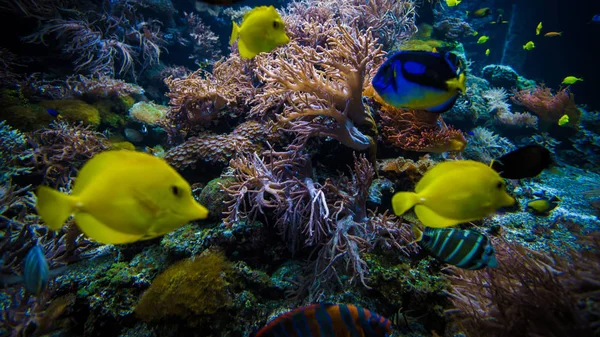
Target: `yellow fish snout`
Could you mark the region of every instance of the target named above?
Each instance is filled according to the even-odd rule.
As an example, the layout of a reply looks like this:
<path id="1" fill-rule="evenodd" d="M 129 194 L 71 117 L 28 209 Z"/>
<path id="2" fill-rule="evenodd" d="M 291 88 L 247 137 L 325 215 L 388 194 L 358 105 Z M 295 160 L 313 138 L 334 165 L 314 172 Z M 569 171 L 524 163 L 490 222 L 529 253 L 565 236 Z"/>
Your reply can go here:
<path id="1" fill-rule="evenodd" d="M 208 209 L 192 199 L 191 205 L 186 209 L 189 212 L 188 217 L 192 220 L 204 219 L 207 218 L 208 214 L 209 214 Z"/>

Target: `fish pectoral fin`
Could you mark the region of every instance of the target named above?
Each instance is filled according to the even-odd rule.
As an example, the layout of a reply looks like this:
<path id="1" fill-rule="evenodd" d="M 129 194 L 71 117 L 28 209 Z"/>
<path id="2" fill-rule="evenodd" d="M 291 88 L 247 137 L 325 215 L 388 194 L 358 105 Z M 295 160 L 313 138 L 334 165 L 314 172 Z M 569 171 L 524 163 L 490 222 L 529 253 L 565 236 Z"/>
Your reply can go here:
<path id="1" fill-rule="evenodd" d="M 429 208 L 423 205 L 416 205 L 415 208 L 415 212 L 418 218 L 425 226 L 435 228 L 441 228 L 450 227 L 458 224 L 463 221 L 455 219 L 450 219 L 442 216 L 436 213 Z"/>
<path id="2" fill-rule="evenodd" d="M 257 54 L 249 49 L 248 48 L 243 39 L 239 39 L 238 42 L 238 49 L 241 57 L 245 59 L 250 59 L 254 58 Z"/>
<path id="3" fill-rule="evenodd" d="M 111 228 L 98 220 L 88 213 L 78 213 L 75 217 L 75 221 L 85 235 L 103 244 L 122 244 L 135 242 L 140 240 L 146 234 L 142 233 L 137 234 L 129 233 L 124 233 Z"/>

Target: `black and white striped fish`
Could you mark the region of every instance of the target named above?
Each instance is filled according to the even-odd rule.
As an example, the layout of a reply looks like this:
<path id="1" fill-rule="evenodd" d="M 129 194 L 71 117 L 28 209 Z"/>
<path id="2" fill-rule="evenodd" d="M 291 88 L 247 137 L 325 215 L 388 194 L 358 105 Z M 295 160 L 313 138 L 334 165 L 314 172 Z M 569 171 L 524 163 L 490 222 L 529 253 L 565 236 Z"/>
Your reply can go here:
<path id="1" fill-rule="evenodd" d="M 487 267 L 497 267 L 497 262 L 495 255 L 495 251 L 488 238 L 480 232 L 473 230 L 463 230 L 451 228 L 437 228 L 425 227 L 424 233 L 414 226 L 413 227 L 417 242 L 433 256 L 440 261 L 465 269 L 474 270 L 481 269 Z"/>

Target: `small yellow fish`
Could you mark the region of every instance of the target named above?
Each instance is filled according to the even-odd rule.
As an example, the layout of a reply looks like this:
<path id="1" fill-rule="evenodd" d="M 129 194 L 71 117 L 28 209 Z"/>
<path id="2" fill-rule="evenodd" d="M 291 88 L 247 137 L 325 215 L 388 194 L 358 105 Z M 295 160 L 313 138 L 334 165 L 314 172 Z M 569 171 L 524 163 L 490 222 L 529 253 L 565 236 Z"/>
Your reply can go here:
<path id="1" fill-rule="evenodd" d="M 100 243 L 109 244 L 122 244 L 155 238 L 170 232 L 193 220 L 207 218 L 208 210 L 194 200 L 189 184 L 164 160 L 146 153 L 124 150 L 118 151 L 106 151 L 96 155 L 86 163 L 79 172 L 70 195 L 42 185 L 37 191 L 36 209 L 42 220 L 53 230 L 59 230 L 71 215 L 74 215 L 75 222 L 86 235 Z"/>
<path id="2" fill-rule="evenodd" d="M 475 32 L 471 35 L 476 36 L 479 34 L 478 31 L 473 31 Z"/>
<path id="3" fill-rule="evenodd" d="M 551 211 L 557 207 L 559 202 L 562 201 L 558 197 L 554 196 L 553 198 L 549 199 L 543 198 L 534 200 L 528 203 L 526 208 L 531 211 L 535 214 L 542 215 L 548 215 Z"/>
<path id="4" fill-rule="evenodd" d="M 401 215 L 414 206 L 416 215 L 425 226 L 441 228 L 453 226 L 462 223 L 481 219 L 493 213 L 500 207 L 510 206 L 515 203 L 515 199 L 506 192 L 503 178 L 495 170 L 480 162 L 469 160 L 459 160 L 439 163 L 427 172 L 416 185 L 415 192 L 400 192 L 395 194 L 392 199 L 393 209 L 396 215 Z"/>
<path id="5" fill-rule="evenodd" d="M 542 21 L 541 23 L 540 21 L 536 28 L 536 35 L 540 35 L 541 32 L 543 27 L 542 25 Z"/>
<path id="6" fill-rule="evenodd" d="M 570 85 L 575 83 L 579 81 L 583 81 L 583 78 L 579 78 L 574 76 L 568 76 L 563 79 L 562 84 Z"/>
<path id="7" fill-rule="evenodd" d="M 484 35 L 482 36 L 477 40 L 477 44 L 483 44 L 487 42 L 489 40 L 489 36 Z"/>
<path id="8" fill-rule="evenodd" d="M 490 49 L 486 49 L 485 54 L 487 56 L 491 55 L 490 54 Z"/>
<path id="9" fill-rule="evenodd" d="M 433 53 L 437 53 L 438 51 L 436 47 L 433 47 L 432 51 Z"/>
<path id="10" fill-rule="evenodd" d="M 242 23 L 239 27 L 234 21 L 230 41 L 231 46 L 239 38 L 238 45 L 238 49 L 242 58 L 247 59 L 251 59 L 261 52 L 269 52 L 279 46 L 287 44 L 290 40 L 285 31 L 285 26 L 283 21 L 276 9 L 272 6 L 260 6 L 253 9 L 244 15 Z"/>
<path id="11" fill-rule="evenodd" d="M 490 15 L 492 12 L 490 8 L 481 8 L 471 13 L 471 16 L 475 17 L 480 18 Z"/>
<path id="12" fill-rule="evenodd" d="M 569 116 L 566 114 L 564 114 L 558 121 L 558 125 L 561 126 L 563 126 L 569 123 Z"/>
<path id="13" fill-rule="evenodd" d="M 557 37 L 562 36 L 562 32 L 549 32 L 543 35 L 546 37 Z"/>
<path id="14" fill-rule="evenodd" d="M 446 0 L 446 2 L 447 6 L 452 7 L 459 5 L 462 1 L 463 0 Z"/>
<path id="15" fill-rule="evenodd" d="M 523 44 L 523 49 L 526 50 L 530 51 L 531 50 L 535 48 L 535 45 L 533 41 L 531 41 L 527 42 L 524 46 Z"/>

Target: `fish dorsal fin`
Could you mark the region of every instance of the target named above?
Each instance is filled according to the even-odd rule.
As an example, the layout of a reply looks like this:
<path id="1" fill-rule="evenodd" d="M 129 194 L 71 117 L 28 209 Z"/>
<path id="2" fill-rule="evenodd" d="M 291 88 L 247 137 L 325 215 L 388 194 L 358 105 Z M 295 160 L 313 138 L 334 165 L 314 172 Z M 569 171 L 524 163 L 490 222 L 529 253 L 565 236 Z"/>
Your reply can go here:
<path id="1" fill-rule="evenodd" d="M 249 17 L 254 14 L 259 12 L 268 10 L 269 9 L 273 9 L 274 11 L 274 7 L 272 6 L 258 6 L 260 7 L 256 7 L 246 13 L 243 18 L 242 23 Z"/>
<path id="2" fill-rule="evenodd" d="M 126 150 L 114 150 L 99 153 L 90 159 L 82 168 L 79 172 L 74 184 L 72 195 L 77 195 L 81 193 L 99 174 L 105 170 L 117 166 L 115 165 L 121 166 L 127 162 L 145 162 L 152 161 L 154 157 L 145 153 Z"/>

